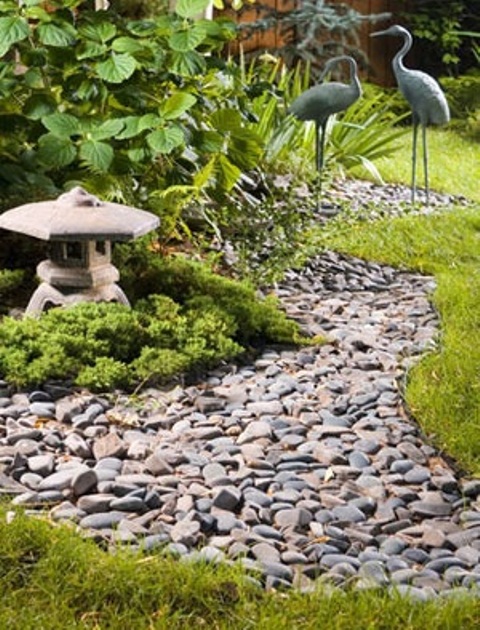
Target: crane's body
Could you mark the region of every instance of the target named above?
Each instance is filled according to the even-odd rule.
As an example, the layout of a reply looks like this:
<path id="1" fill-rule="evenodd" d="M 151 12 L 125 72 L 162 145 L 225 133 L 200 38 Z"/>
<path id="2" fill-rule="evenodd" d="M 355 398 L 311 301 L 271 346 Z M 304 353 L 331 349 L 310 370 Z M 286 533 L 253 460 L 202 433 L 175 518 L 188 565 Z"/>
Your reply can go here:
<path id="1" fill-rule="evenodd" d="M 325 132 L 327 122 L 330 116 L 345 110 L 349 107 L 360 97 L 362 92 L 357 73 L 357 65 L 353 57 L 342 55 L 328 60 L 320 78 L 320 83 L 308 89 L 295 99 L 289 108 L 289 112 L 295 115 L 301 121 L 313 121 L 315 125 L 316 145 L 316 165 L 319 176 L 319 193 L 321 188 L 321 176 L 323 168 L 324 158 Z M 333 66 L 343 61 L 349 62 L 350 70 L 350 82 L 346 84 L 338 82 L 323 83 L 322 82 Z"/>
<path id="2" fill-rule="evenodd" d="M 426 137 L 426 128 L 431 125 L 442 125 L 447 123 L 450 119 L 449 107 L 445 96 L 439 85 L 434 78 L 422 71 L 406 68 L 403 62 L 404 58 L 412 46 L 413 40 L 408 30 L 398 25 L 395 25 L 386 30 L 373 33 L 372 36 L 391 35 L 403 37 L 403 45 L 393 58 L 392 66 L 400 91 L 411 107 L 413 124 L 412 171 L 412 191 L 411 196 L 412 206 L 415 202 L 416 184 L 416 157 L 418 126 L 422 127 L 422 138 L 426 197 L 427 205 L 429 202 L 428 165 L 428 155 Z"/>
<path id="3" fill-rule="evenodd" d="M 325 123 L 331 115 L 342 111 L 346 109 L 355 102 L 360 95 L 360 92 L 353 92 L 350 86 L 339 82 L 330 82 L 316 85 L 302 93 L 293 103 L 290 109 L 300 121 L 317 121 L 321 124 Z"/>

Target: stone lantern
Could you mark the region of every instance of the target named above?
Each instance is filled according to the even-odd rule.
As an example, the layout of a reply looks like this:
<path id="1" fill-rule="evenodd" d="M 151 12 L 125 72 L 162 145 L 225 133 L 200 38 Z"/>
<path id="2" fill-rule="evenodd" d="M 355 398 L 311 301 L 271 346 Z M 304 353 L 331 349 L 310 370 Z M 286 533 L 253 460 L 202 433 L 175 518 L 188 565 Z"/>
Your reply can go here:
<path id="1" fill-rule="evenodd" d="M 54 200 L 23 205 L 8 211 L 0 216 L 0 227 L 50 242 L 48 257 L 37 266 L 37 274 L 42 282 L 33 294 L 26 309 L 26 314 L 38 315 L 49 305 L 65 305 L 83 301 L 115 301 L 130 306 L 126 295 L 116 283 L 119 279 L 119 272 L 111 262 L 111 242 L 132 240 L 149 232 L 159 226 L 159 219 L 152 213 L 115 203 L 103 202 L 78 186 Z"/>

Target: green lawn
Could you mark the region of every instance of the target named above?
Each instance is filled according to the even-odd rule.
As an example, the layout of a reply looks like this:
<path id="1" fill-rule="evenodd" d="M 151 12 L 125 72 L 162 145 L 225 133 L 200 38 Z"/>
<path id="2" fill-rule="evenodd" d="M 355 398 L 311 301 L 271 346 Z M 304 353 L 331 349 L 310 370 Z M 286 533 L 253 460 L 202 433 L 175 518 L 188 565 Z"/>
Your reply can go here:
<path id="1" fill-rule="evenodd" d="M 480 202 L 480 143 L 470 141 L 454 130 L 447 128 L 428 128 L 427 133 L 427 139 L 429 155 L 429 177 L 431 190 L 464 195 L 473 200 Z M 399 147 L 395 154 L 387 158 L 381 158 L 376 164 L 385 181 L 411 184 L 411 167 L 412 133 L 403 137 L 398 142 Z M 419 186 L 423 187 L 423 161 L 421 147 L 421 134 L 419 138 L 417 173 L 417 181 Z"/>
<path id="2" fill-rule="evenodd" d="M 91 541 L 84 541 L 65 526 L 52 528 L 44 521 L 20 515 L 7 524 L 5 509 L 0 506 L 0 575 L 2 587 L 0 594 L 0 627 L 10 630 L 193 630 L 199 628 L 233 630 L 368 630 L 437 630 L 442 629 L 475 630 L 480 618 L 480 599 L 456 598 L 439 600 L 419 604 L 383 591 L 353 591 L 349 593 L 329 589 L 307 594 L 266 592 L 251 583 L 238 568 L 203 564 L 184 563 L 157 555 L 138 555 L 121 548 L 114 554 L 103 552 Z"/>

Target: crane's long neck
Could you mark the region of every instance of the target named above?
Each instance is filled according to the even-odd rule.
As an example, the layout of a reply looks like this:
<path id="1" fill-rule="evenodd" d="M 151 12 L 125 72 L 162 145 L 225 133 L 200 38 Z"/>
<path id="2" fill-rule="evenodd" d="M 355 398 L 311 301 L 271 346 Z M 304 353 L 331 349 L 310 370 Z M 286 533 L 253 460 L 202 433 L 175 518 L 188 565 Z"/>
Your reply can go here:
<path id="1" fill-rule="evenodd" d="M 395 74 L 400 73 L 406 69 L 403 62 L 404 58 L 411 48 L 413 41 L 411 34 L 406 30 L 403 33 L 404 42 L 402 47 L 396 54 L 394 58 L 392 63 L 393 69 Z"/>
<path id="2" fill-rule="evenodd" d="M 354 59 L 348 56 L 347 60 L 349 64 L 350 68 L 350 84 L 355 91 L 359 98 L 361 94 L 361 84 L 358 77 L 357 70 L 357 65 Z"/>

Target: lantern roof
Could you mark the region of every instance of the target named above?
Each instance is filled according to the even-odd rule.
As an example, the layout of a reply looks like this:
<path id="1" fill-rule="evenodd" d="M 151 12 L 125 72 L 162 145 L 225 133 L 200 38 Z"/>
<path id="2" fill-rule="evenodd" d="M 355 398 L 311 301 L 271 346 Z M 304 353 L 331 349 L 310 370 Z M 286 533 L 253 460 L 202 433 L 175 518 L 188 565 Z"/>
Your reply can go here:
<path id="1" fill-rule="evenodd" d="M 135 239 L 155 229 L 160 224 L 157 216 L 149 212 L 121 204 L 102 201 L 79 186 L 66 193 L 62 194 L 56 199 L 22 205 L 7 211 L 0 215 L 0 228 L 21 233 L 47 241 L 82 241 L 95 240 L 126 241 Z"/>

